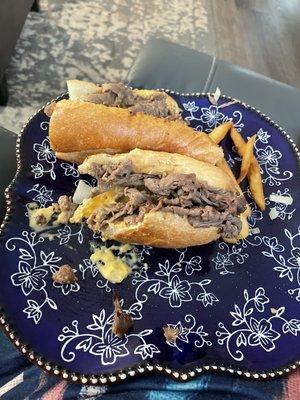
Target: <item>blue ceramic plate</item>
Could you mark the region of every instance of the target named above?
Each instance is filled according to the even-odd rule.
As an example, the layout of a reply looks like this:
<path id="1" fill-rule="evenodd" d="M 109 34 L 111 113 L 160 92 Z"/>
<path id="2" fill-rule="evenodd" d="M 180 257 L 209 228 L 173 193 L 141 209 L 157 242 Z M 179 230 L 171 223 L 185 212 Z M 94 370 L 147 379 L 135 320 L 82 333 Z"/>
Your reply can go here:
<path id="1" fill-rule="evenodd" d="M 221 107 L 231 99 L 221 97 L 218 106 L 213 106 L 205 95 L 186 95 L 172 94 L 194 129 L 208 131 L 230 119 L 244 136 L 257 133 L 255 150 L 263 175 L 268 210 L 263 214 L 258 210 L 245 186 L 244 190 L 253 212 L 248 222 L 255 233 L 234 246 L 220 241 L 204 246 L 180 250 L 156 249 L 148 247 L 136 247 L 138 262 L 131 276 L 120 285 L 113 285 L 104 280 L 90 261 L 90 242 L 97 239 L 86 228 L 75 225 L 58 227 L 54 240 L 50 241 L 31 231 L 28 225 L 26 204 L 33 201 L 44 207 L 52 203 L 62 194 L 72 194 L 79 179 L 79 174 L 75 165 L 57 160 L 49 146 L 48 133 L 49 118 L 40 109 L 27 124 L 20 137 L 18 150 L 19 170 L 7 194 L 8 212 L 1 235 L 0 301 L 3 307 L 1 321 L 12 340 L 32 361 L 64 378 L 85 383 L 100 383 L 111 382 L 148 371 L 162 371 L 177 379 L 189 379 L 204 370 L 217 370 L 233 372 L 250 377 L 272 377 L 295 368 L 300 357 L 300 237 L 299 216 L 300 192 L 296 149 L 286 134 L 270 120 L 252 108 L 240 103 Z M 121 340 L 112 335 L 112 288 L 116 287 L 123 301 L 123 306 L 134 318 L 134 330 Z M 52 282 L 51 276 L 63 262 L 76 268 L 79 279 L 77 283 L 63 286 Z M 241 162 L 227 138 L 224 144 L 227 161 L 237 174 Z M 161 328 L 167 325 L 179 328 L 179 336 L 173 345 L 166 343 Z M 283 195 L 294 201 L 288 205 L 271 202 L 268 197 L 272 193 Z M 272 221 L 268 215 L 270 207 L 277 210 L 278 218 Z"/>

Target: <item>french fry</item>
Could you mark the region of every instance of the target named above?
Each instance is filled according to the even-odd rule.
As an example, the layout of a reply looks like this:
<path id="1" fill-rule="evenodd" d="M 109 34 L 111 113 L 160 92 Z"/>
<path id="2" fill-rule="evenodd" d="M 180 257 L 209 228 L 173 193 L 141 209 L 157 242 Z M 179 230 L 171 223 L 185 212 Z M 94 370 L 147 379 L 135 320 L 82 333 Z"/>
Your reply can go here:
<path id="1" fill-rule="evenodd" d="M 249 181 L 249 185 L 253 198 L 255 202 L 262 211 L 266 210 L 265 209 L 265 202 L 263 186 L 260 172 L 260 168 L 258 162 L 253 154 L 249 170 L 247 174 L 247 177 Z M 240 134 L 233 125 L 230 131 L 230 135 L 233 141 L 239 155 L 242 157 L 246 150 L 246 143 Z"/>
<path id="2" fill-rule="evenodd" d="M 239 185 L 245 178 L 249 170 L 251 163 L 253 159 L 253 150 L 256 138 L 256 135 L 253 135 L 248 141 L 246 144 L 244 154 L 243 153 L 241 168 L 239 177 L 237 181 Z"/>
<path id="3" fill-rule="evenodd" d="M 242 190 L 238 184 L 234 175 L 230 167 L 224 158 L 223 159 L 216 163 L 216 165 L 229 175 L 234 181 L 236 184 L 236 188 L 243 197 L 244 197 Z M 246 206 L 246 210 L 244 211 L 242 215 L 246 217 L 250 216 L 251 214 L 251 210 L 248 204 Z"/>
<path id="4" fill-rule="evenodd" d="M 209 135 L 210 138 L 217 144 L 221 142 L 224 138 L 230 129 L 233 125 L 234 124 L 230 121 L 228 121 L 224 123 L 215 128 Z"/>
<path id="5" fill-rule="evenodd" d="M 253 198 L 260 209 L 261 211 L 265 211 L 265 202 L 263 186 L 260 170 L 260 166 L 255 158 L 251 163 L 249 171 L 247 175 L 249 182 L 250 191 L 252 194 Z"/>
<path id="6" fill-rule="evenodd" d="M 239 155 L 242 157 L 245 151 L 246 143 L 240 134 L 234 126 L 232 126 L 230 130 L 230 134 L 232 141 L 233 141 Z"/>

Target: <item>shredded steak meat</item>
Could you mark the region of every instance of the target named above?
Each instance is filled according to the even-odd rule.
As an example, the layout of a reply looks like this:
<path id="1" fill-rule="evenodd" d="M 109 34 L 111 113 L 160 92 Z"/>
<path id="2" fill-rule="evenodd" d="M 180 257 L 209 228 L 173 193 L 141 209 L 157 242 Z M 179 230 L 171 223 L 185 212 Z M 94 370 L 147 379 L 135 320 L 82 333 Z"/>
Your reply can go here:
<path id="1" fill-rule="evenodd" d="M 112 329 L 113 335 L 114 333 L 117 337 L 122 338 L 126 332 L 127 333 L 133 326 L 133 321 L 131 315 L 124 311 L 121 305 L 119 295 L 114 291 L 113 295 L 114 315 Z"/>
<path id="2" fill-rule="evenodd" d="M 77 205 L 72 202 L 72 197 L 68 197 L 67 195 L 63 195 L 59 197 L 58 201 L 59 202 L 54 205 L 56 210 L 59 214 L 58 218 L 58 222 L 61 224 L 66 224 L 70 221 L 69 220 L 73 215 L 77 207 Z"/>
<path id="3" fill-rule="evenodd" d="M 95 231 L 101 231 L 107 224 L 122 218 L 128 223 L 136 223 L 143 220 L 145 213 L 159 210 L 163 212 L 170 212 L 187 218 L 188 222 L 195 228 L 214 226 L 218 227 L 222 237 L 227 238 L 236 237 L 241 229 L 241 222 L 238 216 L 245 208 L 245 199 L 232 191 L 211 188 L 204 184 L 197 182 L 195 174 L 170 174 L 166 176 L 135 173 L 131 162 L 127 161 L 113 165 L 100 167 L 96 164 L 92 166 L 90 174 L 98 179 L 97 193 L 101 193 L 115 186 L 124 187 L 123 194 L 121 201 L 111 207 L 97 211 L 88 218 L 88 226 Z"/>
<path id="4" fill-rule="evenodd" d="M 177 338 L 178 338 L 180 332 L 178 328 L 174 327 L 167 326 L 162 328 L 164 333 L 164 337 L 165 337 L 167 342 L 171 343 L 175 343 Z"/>
<path id="5" fill-rule="evenodd" d="M 47 224 L 47 220 L 45 216 L 43 215 L 36 215 L 35 220 L 36 224 L 42 226 Z"/>
<path id="6" fill-rule="evenodd" d="M 60 209 L 61 213 L 62 212 L 70 211 L 73 207 L 72 198 L 67 196 L 68 195 L 63 195 L 59 197 L 58 201 L 58 205 Z"/>
<path id="7" fill-rule="evenodd" d="M 98 104 L 102 104 L 107 106 L 120 107 L 129 107 L 135 104 L 136 101 L 132 89 L 128 88 L 121 83 L 108 83 L 102 85 L 102 92 L 100 93 L 90 94 L 85 96 L 84 99 L 86 101 Z"/>
<path id="8" fill-rule="evenodd" d="M 162 93 L 158 93 L 154 95 L 153 95 L 151 99 L 147 99 L 147 100 L 140 98 L 138 100 L 135 105 L 129 108 L 131 113 L 134 114 L 140 112 L 157 117 L 164 118 L 171 116 L 166 102 L 166 98 Z"/>
<path id="9" fill-rule="evenodd" d="M 52 276 L 53 281 L 60 284 L 71 284 L 77 282 L 78 279 L 73 270 L 71 266 L 67 264 L 65 264 L 61 266 Z"/>
<path id="10" fill-rule="evenodd" d="M 90 229 L 91 229 L 96 232 L 100 232 L 102 228 L 102 227 L 108 222 L 104 223 L 106 219 L 107 222 L 107 218 L 110 212 L 109 210 L 100 210 L 96 212 L 95 212 L 89 216 L 88 220 L 87 218 L 87 223 Z"/>
<path id="11" fill-rule="evenodd" d="M 128 108 L 133 115 L 139 112 L 157 117 L 175 119 L 181 119 L 181 116 L 176 114 L 170 110 L 167 104 L 165 94 L 160 92 L 153 94 L 148 100 L 134 93 L 132 89 L 127 87 L 121 83 L 107 83 L 102 85 L 102 92 L 100 93 L 89 94 L 83 97 L 83 100 L 94 103 L 114 107 Z"/>

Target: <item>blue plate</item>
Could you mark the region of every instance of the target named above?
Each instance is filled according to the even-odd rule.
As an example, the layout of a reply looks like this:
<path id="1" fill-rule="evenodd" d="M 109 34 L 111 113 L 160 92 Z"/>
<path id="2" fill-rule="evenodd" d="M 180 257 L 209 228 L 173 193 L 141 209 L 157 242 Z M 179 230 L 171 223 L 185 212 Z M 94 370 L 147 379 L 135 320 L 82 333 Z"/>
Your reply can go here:
<path id="1" fill-rule="evenodd" d="M 113 285 L 103 279 L 89 259 L 91 241 L 97 240 L 87 228 L 78 225 L 62 226 L 57 229 L 55 238 L 51 241 L 31 231 L 28 225 L 27 204 L 35 200 L 41 206 L 48 206 L 62 194 L 72 194 L 79 179 L 79 174 L 75 165 L 58 160 L 49 147 L 48 132 L 49 120 L 42 110 L 38 111 L 23 129 L 18 145 L 19 171 L 7 193 L 8 211 L 1 236 L 0 302 L 3 308 L 1 321 L 9 336 L 28 358 L 42 367 L 64 378 L 85 383 L 99 383 L 112 382 L 149 371 L 162 371 L 177 379 L 188 379 L 205 370 L 217 370 L 233 372 L 250 377 L 271 377 L 293 369 L 300 358 L 300 237 L 299 216 L 300 192 L 296 150 L 290 139 L 277 125 L 254 109 L 238 102 L 221 107 L 231 99 L 221 97 L 218 106 L 212 105 L 206 96 L 172 94 L 182 109 L 184 117 L 194 129 L 208 131 L 230 119 L 244 136 L 257 134 L 255 150 L 263 175 L 267 206 L 267 212 L 260 213 L 245 185 L 243 189 L 253 211 L 249 221 L 253 234 L 234 246 L 220 241 L 204 246 L 180 250 L 156 249 L 148 247 L 136 247 L 138 262 L 131 276 L 120 285 Z M 111 331 L 113 313 L 112 288 L 116 287 L 123 301 L 123 306 L 134 318 L 134 330 L 122 339 L 115 337 Z M 63 286 L 52 282 L 51 276 L 64 262 L 77 269 L 78 283 Z M 224 141 L 226 158 L 237 175 L 240 162 L 229 138 Z M 179 328 L 179 336 L 174 344 L 166 343 L 162 329 L 166 325 Z M 272 202 L 268 197 L 272 193 L 283 195 L 294 201 L 289 205 Z M 277 209 L 278 219 L 271 220 L 268 214 L 271 207 Z"/>

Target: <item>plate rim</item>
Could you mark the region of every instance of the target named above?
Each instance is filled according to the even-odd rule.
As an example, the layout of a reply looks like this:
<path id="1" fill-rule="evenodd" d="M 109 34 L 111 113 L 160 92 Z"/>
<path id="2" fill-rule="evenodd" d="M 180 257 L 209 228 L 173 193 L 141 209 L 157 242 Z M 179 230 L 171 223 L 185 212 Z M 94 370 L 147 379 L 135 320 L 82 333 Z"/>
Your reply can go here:
<path id="1" fill-rule="evenodd" d="M 132 367 L 121 370 L 117 370 L 113 373 L 107 374 L 87 375 L 68 370 L 57 364 L 52 363 L 33 351 L 22 340 L 14 330 L 7 317 L 3 305 L 0 308 L 0 327 L 11 342 L 30 362 L 47 372 L 73 383 L 96 385 L 103 385 L 122 382 L 127 379 L 132 377 L 141 376 L 152 373 L 159 373 L 181 382 L 190 380 L 206 372 L 212 372 L 227 373 L 245 378 L 259 380 L 277 378 L 283 376 L 300 367 L 300 359 L 274 370 L 260 371 L 254 371 L 223 364 L 217 365 L 217 363 L 209 364 L 200 364 L 190 368 L 188 367 L 177 369 L 172 368 L 165 364 L 159 364 L 150 362 L 138 364 Z M 54 101 L 58 101 L 64 98 L 69 92 L 65 92 L 49 101 L 35 112 L 24 124 L 17 136 L 16 145 L 16 155 L 17 167 L 16 172 L 12 180 L 4 192 L 6 204 L 6 212 L 3 220 L 0 226 L 0 237 L 9 222 L 9 218 L 12 212 L 13 192 L 13 188 L 21 171 L 22 161 L 20 146 L 23 135 L 31 120 L 47 106 Z M 253 111 L 277 129 L 287 140 L 295 153 L 300 166 L 300 153 L 298 147 L 288 133 L 263 112 L 256 108 L 231 96 L 221 95 L 219 98 L 231 102 L 232 100 L 246 109 Z M 165 92 L 171 95 L 176 95 L 186 97 L 204 97 L 213 96 L 213 92 L 182 93 L 163 88 L 153 89 Z"/>

